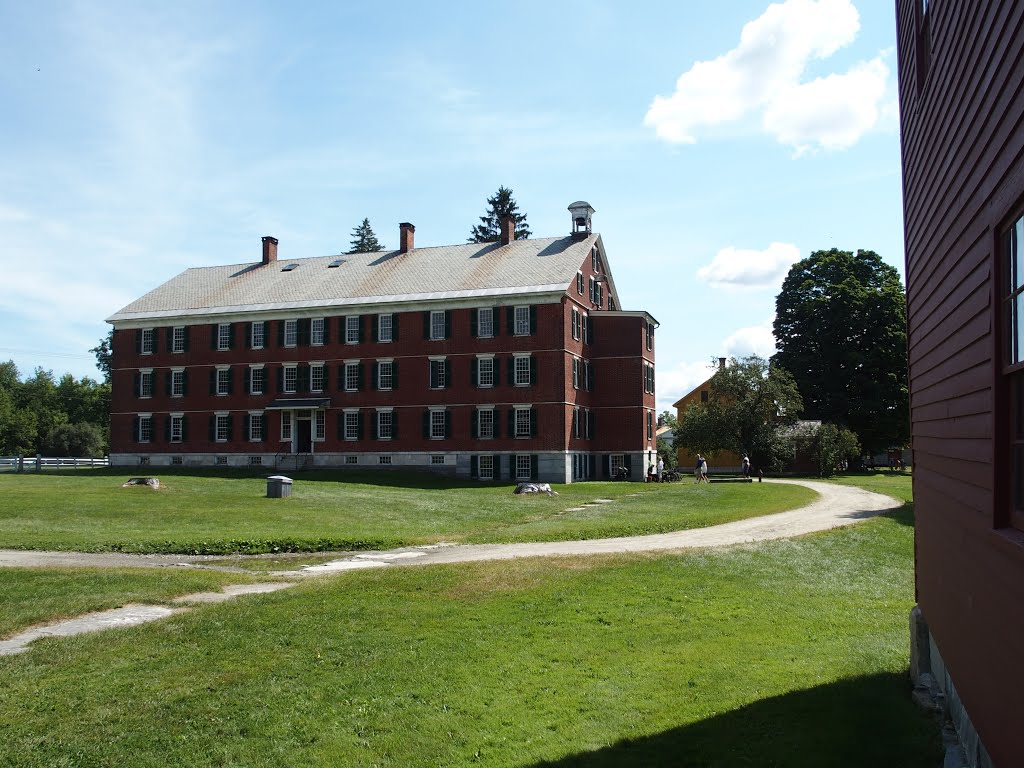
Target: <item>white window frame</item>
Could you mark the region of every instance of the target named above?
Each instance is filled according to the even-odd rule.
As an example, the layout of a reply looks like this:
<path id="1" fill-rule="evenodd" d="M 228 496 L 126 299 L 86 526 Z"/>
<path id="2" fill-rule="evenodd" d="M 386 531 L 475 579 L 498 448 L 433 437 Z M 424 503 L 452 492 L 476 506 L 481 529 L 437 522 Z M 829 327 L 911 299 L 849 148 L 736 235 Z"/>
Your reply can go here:
<path id="1" fill-rule="evenodd" d="M 263 349 L 265 345 L 265 321 L 253 321 L 251 324 L 250 336 L 251 342 L 251 349 Z"/>
<path id="2" fill-rule="evenodd" d="M 142 354 L 152 354 L 154 346 L 154 329 L 152 328 L 141 329 L 140 352 Z"/>
<path id="3" fill-rule="evenodd" d="M 217 351 L 226 351 L 230 349 L 231 335 L 232 328 L 231 323 L 219 323 L 217 327 Z"/>
<path id="4" fill-rule="evenodd" d="M 185 326 L 176 326 L 172 328 L 172 353 L 179 354 L 185 351 Z"/>
<path id="5" fill-rule="evenodd" d="M 388 343 L 393 341 L 394 317 L 392 313 L 383 313 L 378 315 L 378 336 L 377 341 L 383 343 Z"/>
<path id="6" fill-rule="evenodd" d="M 185 386 L 185 368 L 172 368 L 170 373 L 171 379 L 171 397 L 183 397 Z"/>
<path id="7" fill-rule="evenodd" d="M 494 355 L 477 355 L 477 386 L 480 388 L 490 388 L 495 385 L 494 376 Z"/>
<path id="8" fill-rule="evenodd" d="M 444 310 L 432 310 L 430 316 L 430 340 L 444 340 L 446 337 L 445 333 L 446 327 L 446 314 Z"/>
<path id="9" fill-rule="evenodd" d="M 346 360 L 344 363 L 344 390 L 348 392 L 354 392 L 359 390 L 359 360 Z"/>
<path id="10" fill-rule="evenodd" d="M 583 274 L 580 270 L 577 273 L 577 292 L 580 296 L 584 295 L 584 283 Z"/>
<path id="11" fill-rule="evenodd" d="M 477 413 L 477 432 L 480 439 L 494 439 L 495 411 L 493 407 L 488 407 L 478 408 Z"/>
<path id="12" fill-rule="evenodd" d="M 323 346 L 325 337 L 325 318 L 312 318 L 310 325 L 310 344 L 313 346 Z"/>
<path id="13" fill-rule="evenodd" d="M 322 362 L 311 362 L 309 367 L 310 371 L 310 392 L 323 392 L 325 387 L 325 364 Z"/>
<path id="14" fill-rule="evenodd" d="M 297 364 L 283 364 L 282 385 L 283 393 L 288 394 L 294 394 L 297 390 Z"/>
<path id="15" fill-rule="evenodd" d="M 152 413 L 137 413 L 138 423 L 138 431 L 136 436 L 138 443 L 149 443 L 153 442 L 153 420 Z"/>
<path id="16" fill-rule="evenodd" d="M 522 481 L 531 479 L 532 473 L 532 457 L 528 454 L 516 454 L 515 467 L 515 474 L 516 480 Z"/>
<path id="17" fill-rule="evenodd" d="M 393 408 L 380 408 L 376 410 L 377 426 L 377 437 L 381 440 L 389 440 L 393 439 L 394 414 Z"/>
<path id="18" fill-rule="evenodd" d="M 264 439 L 265 420 L 263 411 L 250 411 L 248 415 L 249 419 L 249 436 L 250 442 L 260 442 Z"/>
<path id="19" fill-rule="evenodd" d="M 264 394 L 265 386 L 265 379 L 264 364 L 253 364 L 249 366 L 250 368 L 250 393 L 253 395 L 260 395 Z M 257 372 L 258 374 L 258 383 L 257 380 Z"/>
<path id="20" fill-rule="evenodd" d="M 477 336 L 480 338 L 490 338 L 494 337 L 494 309 L 490 307 L 478 309 L 477 316 Z"/>
<path id="21" fill-rule="evenodd" d="M 430 440 L 441 440 L 445 439 L 446 428 L 447 424 L 447 415 L 445 409 L 430 409 L 429 426 Z"/>
<path id="22" fill-rule="evenodd" d="M 377 361 L 377 389 L 381 391 L 389 391 L 393 389 L 394 366 L 394 359 L 381 359 Z"/>
<path id="23" fill-rule="evenodd" d="M 313 430 L 312 441 L 323 442 L 326 438 L 326 411 L 318 409 L 313 413 Z"/>
<path id="24" fill-rule="evenodd" d="M 430 464 L 435 466 L 438 465 L 444 465 L 446 462 L 444 455 L 435 454 L 430 456 Z"/>
<path id="25" fill-rule="evenodd" d="M 346 455 L 344 458 L 344 464 L 349 465 L 354 465 L 359 463 L 359 455 Z"/>
<path id="26" fill-rule="evenodd" d="M 229 394 L 230 378 L 230 365 L 218 365 L 216 368 L 216 381 L 215 392 L 217 396 L 225 396 Z"/>
<path id="27" fill-rule="evenodd" d="M 291 441 L 293 434 L 293 417 L 291 411 L 283 410 L 281 413 L 281 441 Z"/>
<path id="28" fill-rule="evenodd" d="M 354 441 L 358 440 L 359 417 L 359 409 L 345 409 L 343 412 L 343 439 L 347 441 Z"/>
<path id="29" fill-rule="evenodd" d="M 139 398 L 148 399 L 153 397 L 154 377 L 153 377 L 153 368 L 139 369 Z"/>
<path id="30" fill-rule="evenodd" d="M 392 465 L 393 461 L 393 457 L 389 454 L 383 454 L 378 456 L 378 465 Z"/>
<path id="31" fill-rule="evenodd" d="M 530 306 L 515 306 L 513 311 L 514 321 L 514 336 L 527 336 L 531 334 L 530 321 Z"/>
<path id="32" fill-rule="evenodd" d="M 581 372 L 582 364 L 580 359 L 574 357 L 572 360 L 572 381 L 573 389 L 580 389 L 580 384 Z"/>
<path id="33" fill-rule="evenodd" d="M 612 477 L 616 476 L 617 472 L 625 466 L 623 454 L 611 454 L 610 459 L 610 468 Z"/>
<path id="34" fill-rule="evenodd" d="M 532 360 L 530 354 L 515 354 L 513 358 L 514 374 L 513 379 L 515 387 L 528 387 L 531 383 Z"/>
<path id="35" fill-rule="evenodd" d="M 224 443 L 228 441 L 229 436 L 228 427 L 230 415 L 225 412 L 217 412 L 215 415 L 215 441 L 219 443 Z"/>
<path id="36" fill-rule="evenodd" d="M 531 407 L 515 407 L 514 428 L 514 438 L 521 439 L 531 437 Z"/>
<path id="37" fill-rule="evenodd" d="M 447 362 L 447 357 L 430 357 L 428 364 L 428 388 L 435 390 L 446 389 L 450 383 L 450 379 Z M 435 364 L 438 370 L 438 375 L 435 377 Z M 432 382 L 437 381 L 436 385 Z M 443 371 L 443 377 L 440 375 Z"/>
<path id="38" fill-rule="evenodd" d="M 345 315 L 345 343 L 351 345 L 359 343 L 360 319 L 360 315 Z"/>
<path id="39" fill-rule="evenodd" d="M 571 311 L 571 322 L 572 338 L 578 341 L 581 337 L 581 329 L 582 325 L 581 318 L 581 313 L 575 307 Z"/>
<path id="40" fill-rule="evenodd" d="M 170 425 L 169 424 L 170 442 L 175 443 L 180 443 L 183 441 L 184 429 L 184 413 L 169 413 Z"/>
<path id="41" fill-rule="evenodd" d="M 298 321 L 294 319 L 289 319 L 284 321 L 284 331 L 283 338 L 285 347 L 296 347 L 298 340 Z"/>
<path id="42" fill-rule="evenodd" d="M 478 471 L 480 480 L 494 480 L 494 459 L 493 455 L 487 454 L 478 456 Z"/>

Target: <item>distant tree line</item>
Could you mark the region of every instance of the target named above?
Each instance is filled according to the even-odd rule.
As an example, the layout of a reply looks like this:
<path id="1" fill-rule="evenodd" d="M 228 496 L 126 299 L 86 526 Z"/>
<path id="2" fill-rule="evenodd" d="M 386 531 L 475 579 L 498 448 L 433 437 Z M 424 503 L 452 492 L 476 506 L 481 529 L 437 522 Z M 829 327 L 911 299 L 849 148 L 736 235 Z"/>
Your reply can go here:
<path id="1" fill-rule="evenodd" d="M 41 454 L 51 456 L 94 457 L 107 453 L 109 438 L 110 386 L 87 377 L 78 379 L 67 373 L 57 381 L 52 372 L 37 367 L 32 375 L 22 379 L 14 361 L 0 362 L 0 455 L 8 456 Z"/>

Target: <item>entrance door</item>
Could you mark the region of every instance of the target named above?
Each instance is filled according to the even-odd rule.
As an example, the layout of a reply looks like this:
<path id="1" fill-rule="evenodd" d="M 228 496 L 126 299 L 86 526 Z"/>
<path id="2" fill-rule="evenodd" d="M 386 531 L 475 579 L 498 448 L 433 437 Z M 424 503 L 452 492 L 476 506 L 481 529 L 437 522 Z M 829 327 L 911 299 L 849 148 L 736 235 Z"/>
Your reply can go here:
<path id="1" fill-rule="evenodd" d="M 312 449 L 312 420 L 308 419 L 300 419 L 297 421 L 296 448 L 296 453 L 311 453 Z"/>

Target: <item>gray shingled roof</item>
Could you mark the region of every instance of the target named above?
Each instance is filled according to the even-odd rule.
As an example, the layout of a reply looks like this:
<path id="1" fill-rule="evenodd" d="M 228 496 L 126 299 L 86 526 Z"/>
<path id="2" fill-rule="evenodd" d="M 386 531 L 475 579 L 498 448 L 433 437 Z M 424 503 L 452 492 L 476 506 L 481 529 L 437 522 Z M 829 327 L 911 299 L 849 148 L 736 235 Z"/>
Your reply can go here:
<path id="1" fill-rule="evenodd" d="M 404 254 L 397 251 L 330 256 L 279 261 L 266 265 L 253 263 L 188 269 L 117 312 L 107 322 L 223 313 L 407 301 L 563 291 L 568 287 L 600 235 L 577 239 L 570 237 L 518 240 L 504 246 L 497 243 L 416 248 Z M 330 264 L 340 258 L 344 263 L 332 269 Z M 288 264 L 299 265 L 293 270 L 283 271 Z"/>

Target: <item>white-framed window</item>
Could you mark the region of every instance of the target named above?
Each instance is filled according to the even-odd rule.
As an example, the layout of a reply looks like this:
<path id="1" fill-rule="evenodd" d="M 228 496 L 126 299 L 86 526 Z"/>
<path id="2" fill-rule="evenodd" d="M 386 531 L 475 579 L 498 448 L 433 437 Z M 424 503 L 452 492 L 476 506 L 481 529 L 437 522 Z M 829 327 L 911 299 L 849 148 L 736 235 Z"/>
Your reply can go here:
<path id="1" fill-rule="evenodd" d="M 297 364 L 288 364 L 283 367 L 283 391 L 286 393 L 295 393 L 297 388 Z"/>
<path id="2" fill-rule="evenodd" d="M 521 336 L 530 335 L 531 331 L 530 314 L 530 306 L 516 306 L 514 309 L 514 335 Z"/>
<path id="3" fill-rule="evenodd" d="M 494 480 L 494 457 L 491 455 L 480 455 L 478 458 L 478 464 L 479 478 L 482 480 Z"/>
<path id="4" fill-rule="evenodd" d="M 297 320 L 292 319 L 284 321 L 284 346 L 289 347 L 295 347 L 297 344 Z"/>
<path id="5" fill-rule="evenodd" d="M 574 438 L 580 438 L 582 431 L 581 419 L 582 415 L 580 407 L 574 407 L 572 421 L 572 432 Z"/>
<path id="6" fill-rule="evenodd" d="M 150 465 L 150 456 L 139 456 L 139 466 L 146 466 Z"/>
<path id="7" fill-rule="evenodd" d="M 228 463 L 228 457 L 224 455 L 220 455 L 215 457 L 215 464 L 221 466 L 226 466 Z"/>
<path id="8" fill-rule="evenodd" d="M 393 339 L 393 315 L 389 313 L 378 315 L 378 342 L 391 342 Z"/>
<path id="9" fill-rule="evenodd" d="M 281 441 L 289 441 L 292 439 L 293 427 L 292 411 L 281 411 Z"/>
<path id="10" fill-rule="evenodd" d="M 138 393 L 140 398 L 151 398 L 153 395 L 153 373 L 152 369 L 140 369 L 139 376 L 139 391 Z"/>
<path id="11" fill-rule="evenodd" d="M 184 433 L 184 415 L 181 413 L 173 413 L 169 415 L 169 437 L 171 442 L 179 443 L 183 441 Z"/>
<path id="12" fill-rule="evenodd" d="M 360 315 L 349 315 L 345 317 L 345 344 L 355 344 L 359 343 L 360 335 Z"/>
<path id="13" fill-rule="evenodd" d="M 529 386 L 531 382 L 531 357 L 528 355 L 515 355 L 513 359 L 514 363 L 514 386 Z"/>
<path id="14" fill-rule="evenodd" d="M 344 364 L 344 371 L 345 381 L 344 383 L 345 391 L 358 391 L 360 383 L 360 365 L 358 361 L 346 361 Z"/>
<path id="15" fill-rule="evenodd" d="M 324 390 L 325 376 L 325 368 L 324 363 L 320 362 L 310 363 L 310 392 L 321 392 Z"/>
<path id="16" fill-rule="evenodd" d="M 493 308 L 483 308 L 478 310 L 477 325 L 477 335 L 481 338 L 489 338 L 494 336 L 494 313 Z"/>
<path id="17" fill-rule="evenodd" d="M 392 360 L 378 360 L 377 365 L 377 388 L 384 391 L 391 390 L 393 386 L 394 365 Z"/>
<path id="18" fill-rule="evenodd" d="M 354 441 L 358 439 L 359 427 L 359 410 L 345 410 L 343 417 L 343 439 L 350 441 Z"/>
<path id="19" fill-rule="evenodd" d="M 573 358 L 572 363 L 572 384 L 574 389 L 579 389 L 580 387 L 581 359 Z"/>
<path id="20" fill-rule="evenodd" d="M 612 454 L 610 457 L 610 466 L 612 477 L 615 477 L 624 466 L 624 458 L 622 454 Z"/>
<path id="21" fill-rule="evenodd" d="M 430 340 L 441 340 L 446 338 L 446 313 L 442 310 L 431 311 L 430 318 Z"/>
<path id="22" fill-rule="evenodd" d="M 171 384 L 170 393 L 172 397 L 182 397 L 185 393 L 185 370 L 181 368 L 171 370 L 170 379 Z"/>
<path id="23" fill-rule="evenodd" d="M 441 465 L 445 464 L 445 455 L 431 455 L 431 462 L 430 460 L 431 465 Z"/>
<path id="24" fill-rule="evenodd" d="M 217 351 L 223 351 L 231 349 L 232 324 L 228 323 L 220 323 L 217 327 Z"/>
<path id="25" fill-rule="evenodd" d="M 584 437 L 588 439 L 592 437 L 592 422 L 591 411 L 588 409 L 584 409 L 581 415 L 583 422 Z"/>
<path id="26" fill-rule="evenodd" d="M 264 436 L 264 416 L 263 412 L 249 412 L 249 439 L 253 442 L 258 442 L 263 440 Z"/>
<path id="27" fill-rule="evenodd" d="M 178 326 L 172 328 L 172 353 L 183 353 L 185 349 L 186 328 L 182 326 Z"/>
<path id="28" fill-rule="evenodd" d="M 515 432 L 514 436 L 517 438 L 526 438 L 531 437 L 532 413 L 530 407 L 518 408 L 514 410 L 515 416 L 514 424 Z"/>
<path id="29" fill-rule="evenodd" d="M 394 414 L 392 409 L 379 409 L 376 414 L 377 422 L 377 437 L 381 440 L 392 440 L 393 434 Z"/>
<path id="30" fill-rule="evenodd" d="M 171 464 L 177 466 L 183 465 L 183 457 L 179 455 L 177 456 L 171 456 Z"/>
<path id="31" fill-rule="evenodd" d="M 248 457 L 248 466 L 259 466 L 263 465 L 262 456 L 257 455 L 252 455 Z"/>
<path id="32" fill-rule="evenodd" d="M 252 349 L 262 349 L 265 344 L 265 321 L 252 321 L 250 328 L 250 345 Z"/>
<path id="33" fill-rule="evenodd" d="M 588 315 L 584 313 L 581 318 L 581 329 L 583 342 L 587 344 L 591 343 L 591 339 L 589 329 L 589 319 Z"/>
<path id="34" fill-rule="evenodd" d="M 517 454 L 515 464 L 516 480 L 527 480 L 531 479 L 532 471 L 532 457 L 529 455 Z"/>
<path id="35" fill-rule="evenodd" d="M 477 411 L 478 431 L 478 437 L 484 439 L 490 439 L 494 437 L 495 413 L 493 407 L 489 408 L 482 408 Z"/>
<path id="36" fill-rule="evenodd" d="M 601 270 L 601 263 L 600 254 L 597 246 L 593 247 L 591 255 L 592 259 L 592 271 L 595 273 L 599 273 Z"/>
<path id="37" fill-rule="evenodd" d="M 322 410 L 315 410 L 313 417 L 313 439 L 317 441 L 323 441 L 326 437 L 326 413 Z"/>
<path id="38" fill-rule="evenodd" d="M 323 346 L 325 342 L 325 322 L 324 318 L 314 318 L 311 320 L 310 333 L 310 343 L 314 346 Z"/>
<path id="39" fill-rule="evenodd" d="M 442 409 L 430 410 L 430 439 L 445 439 L 447 430 L 447 412 Z"/>
<path id="40" fill-rule="evenodd" d="M 152 354 L 154 345 L 154 330 L 151 328 L 141 329 L 140 344 L 140 354 Z"/>
<path id="41" fill-rule="evenodd" d="M 392 465 L 392 455 L 378 455 L 378 463 L 381 465 Z"/>
<path id="42" fill-rule="evenodd" d="M 578 271 L 576 281 L 577 293 L 582 296 L 584 292 L 584 280 L 582 272 Z"/>
<path id="43" fill-rule="evenodd" d="M 494 387 L 494 356 L 478 356 L 477 361 L 477 386 L 483 388 Z"/>
<path id="44" fill-rule="evenodd" d="M 141 443 L 148 443 L 152 441 L 153 431 L 152 414 L 138 414 L 137 419 L 137 441 Z"/>
<path id="45" fill-rule="evenodd" d="M 222 396 L 230 394 L 231 384 L 231 371 L 229 366 L 218 366 L 216 370 L 216 395 Z"/>
<path id="46" fill-rule="evenodd" d="M 448 362 L 445 358 L 430 358 L 429 363 L 429 387 L 432 389 L 441 389 L 445 388 L 449 385 Z"/>
<path id="47" fill-rule="evenodd" d="M 359 455 L 346 455 L 344 459 L 344 463 L 348 465 L 354 465 L 359 463 Z"/>
<path id="48" fill-rule="evenodd" d="M 230 416 L 226 413 L 217 413 L 215 416 L 215 440 L 218 442 L 227 442 L 230 437 Z"/>
<path id="49" fill-rule="evenodd" d="M 590 361 L 583 361 L 583 379 L 584 387 L 587 391 L 591 391 L 593 387 L 593 370 Z"/>
<path id="50" fill-rule="evenodd" d="M 646 346 L 648 351 L 653 351 L 654 345 L 655 325 L 651 322 L 646 323 Z M 611 305 L 611 299 L 609 309 L 614 309 Z"/>
<path id="51" fill-rule="evenodd" d="M 249 373 L 250 379 L 250 393 L 254 395 L 260 395 L 264 393 L 265 382 L 264 367 L 261 363 L 256 365 L 251 365 Z"/>
<path id="52" fill-rule="evenodd" d="M 581 320 L 581 314 L 577 309 L 573 308 L 571 311 L 571 320 L 572 338 L 578 341 L 581 337 L 581 329 L 582 325 Z"/>

